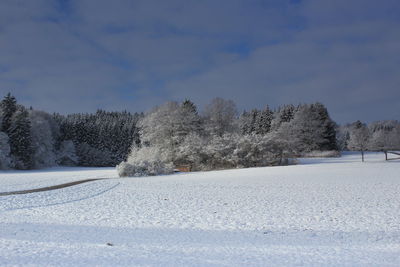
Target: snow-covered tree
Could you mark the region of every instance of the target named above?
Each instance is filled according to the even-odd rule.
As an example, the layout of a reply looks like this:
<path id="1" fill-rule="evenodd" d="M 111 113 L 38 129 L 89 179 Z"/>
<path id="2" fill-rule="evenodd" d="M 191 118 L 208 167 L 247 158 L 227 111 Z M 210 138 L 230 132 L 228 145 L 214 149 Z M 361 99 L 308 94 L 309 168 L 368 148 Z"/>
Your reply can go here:
<path id="1" fill-rule="evenodd" d="M 388 154 L 386 153 L 390 150 L 396 150 L 400 149 L 400 124 L 396 121 L 380 121 L 378 122 L 371 123 L 368 127 L 371 133 L 369 144 L 369 149 L 371 150 L 384 152 L 386 161 L 388 158 Z"/>
<path id="2" fill-rule="evenodd" d="M 58 164 L 66 166 L 74 166 L 78 165 L 79 161 L 79 159 L 76 153 L 76 149 L 74 143 L 70 140 L 66 140 L 68 141 L 63 141 L 61 142 L 58 150 L 57 151 L 57 160 L 56 160 Z"/>
<path id="3" fill-rule="evenodd" d="M 122 162 L 117 166 L 117 170 L 120 177 L 130 177 L 149 176 L 172 173 L 174 169 L 173 163 L 168 161 L 169 156 L 164 154 L 160 148 L 156 146 L 148 146 L 140 147 L 134 146 L 131 150 L 131 152 L 127 160 Z"/>
<path id="4" fill-rule="evenodd" d="M 208 145 L 209 138 L 198 134 L 199 133 L 191 133 L 186 136 L 184 140 L 180 145 L 176 155 L 176 164 L 184 166 L 190 166 L 190 169 L 194 171 L 204 170 L 208 168 L 206 168 L 207 162 L 210 156 L 209 156 L 204 148 Z"/>
<path id="5" fill-rule="evenodd" d="M 320 150 L 324 151 L 329 150 L 337 150 L 335 124 L 330 118 L 325 107 L 319 103 L 314 104 L 310 104 L 300 105 L 294 115 L 293 119 L 288 122 L 290 126 L 290 141 L 294 147 L 292 148 L 299 152 L 309 152 L 315 150 Z"/>
<path id="6" fill-rule="evenodd" d="M 348 141 L 350 137 L 350 126 L 348 125 L 341 125 L 336 127 L 336 142 L 339 150 L 341 151 L 348 150 Z"/>
<path id="7" fill-rule="evenodd" d="M 233 156 L 233 153 L 236 147 L 237 141 L 240 136 L 236 133 L 226 133 L 221 136 L 217 135 L 213 135 L 207 139 L 207 145 L 203 149 L 203 153 L 207 156 L 203 165 L 203 170 L 211 170 L 222 169 L 235 168 L 236 166 Z"/>
<path id="8" fill-rule="evenodd" d="M 40 168 L 53 166 L 56 164 L 55 141 L 57 137 L 58 128 L 52 116 L 42 111 L 30 110 L 29 114 L 29 118 L 31 125 L 31 133 L 33 153 L 33 168 Z"/>
<path id="9" fill-rule="evenodd" d="M 14 114 L 11 120 L 11 124 L 9 128 L 9 134 L 11 153 L 15 167 L 15 168 L 20 169 L 30 169 L 34 167 L 33 156 L 33 151 L 31 133 L 31 125 L 28 112 L 23 106 L 19 106 L 17 110 Z"/>
<path id="10" fill-rule="evenodd" d="M 245 135 L 238 138 L 236 142 L 236 146 L 232 156 L 235 162 L 236 167 L 255 167 L 277 165 L 281 165 L 283 162 L 283 151 L 276 141 L 272 138 L 272 135 L 265 135 L 253 134 L 251 135 Z"/>
<path id="11" fill-rule="evenodd" d="M 266 108 L 258 113 L 258 115 L 255 120 L 255 133 L 258 134 L 264 135 L 270 132 L 274 113 L 273 112 L 269 107 L 270 106 L 266 106 Z"/>
<path id="12" fill-rule="evenodd" d="M 0 169 L 7 169 L 11 167 L 10 148 L 9 143 L 9 139 L 6 133 L 2 132 L 0 132 Z"/>
<path id="13" fill-rule="evenodd" d="M 237 129 L 237 120 L 236 122 L 237 114 L 237 109 L 235 103 L 231 100 L 227 100 L 220 98 L 214 98 L 211 103 L 206 106 L 204 111 L 205 125 L 207 132 L 213 135 L 223 136 L 226 133 L 234 133 Z"/>
<path id="14" fill-rule="evenodd" d="M 78 165 L 89 166 L 98 166 L 100 161 L 109 166 L 114 166 L 121 161 L 126 160 L 133 142 L 137 144 L 140 144 L 137 122 L 144 115 L 135 113 L 133 114 L 125 111 L 121 112 L 107 112 L 99 109 L 95 114 L 72 114 L 64 116 L 55 113 L 54 117 L 60 128 L 60 133 L 56 143 L 57 150 L 62 141 L 72 140 L 77 150 L 77 154 L 89 152 L 92 155 L 81 155 Z M 95 162 L 90 162 L 93 158 Z M 97 156 L 101 157 L 98 160 Z"/>
<path id="15" fill-rule="evenodd" d="M 278 129 L 282 123 L 289 122 L 294 118 L 294 113 L 295 115 L 296 110 L 295 106 L 291 105 L 286 105 L 279 107 L 277 111 L 275 112 L 274 113 L 273 118 L 271 122 L 271 128 L 274 130 Z"/>
<path id="16" fill-rule="evenodd" d="M 171 161 L 175 161 L 177 152 L 181 143 L 185 140 L 186 136 L 192 133 L 201 134 L 202 130 L 201 125 L 200 118 L 194 106 L 186 103 L 180 104 L 176 102 L 168 102 L 165 104 L 155 108 L 144 117 L 139 123 L 140 131 L 140 137 L 143 145 L 157 147 L 169 155 Z"/>
<path id="17" fill-rule="evenodd" d="M 85 166 L 89 167 L 90 166 L 101 167 L 108 166 L 112 165 L 112 155 L 110 151 L 106 149 L 101 150 L 86 143 L 80 143 L 76 148 L 76 154 L 79 160 L 80 167 L 81 166 Z"/>
<path id="18" fill-rule="evenodd" d="M 354 123 L 352 128 L 350 132 L 350 137 L 348 143 L 348 148 L 352 150 L 362 151 L 361 152 L 362 160 L 364 163 L 364 153 L 368 148 L 369 143 L 370 139 L 370 133 L 368 128 L 365 124 L 360 122 L 361 121 L 358 121 Z"/>
<path id="19" fill-rule="evenodd" d="M 160 174 L 162 172 L 167 173 L 171 170 L 170 166 L 177 166 L 188 163 L 189 159 L 185 157 L 185 151 L 181 149 L 187 144 L 188 136 L 203 135 L 203 130 L 202 123 L 196 107 L 191 101 L 187 100 L 180 104 L 176 102 L 168 102 L 160 106 L 155 108 L 144 116 L 139 122 L 141 145 L 133 144 L 130 155 L 125 163 L 120 164 L 118 168 L 123 175 L 141 176 L 145 174 L 145 168 L 149 168 L 147 175 Z"/>
<path id="20" fill-rule="evenodd" d="M 238 122 L 240 133 L 243 135 L 250 134 L 250 131 L 252 122 L 251 117 L 251 113 L 245 110 L 239 117 Z"/>
<path id="21" fill-rule="evenodd" d="M 9 92 L 0 103 L 0 112 L 2 115 L 2 122 L 0 131 L 7 133 L 5 134 L 9 134 L 10 127 L 11 125 L 12 117 L 17 110 L 17 102 L 14 96 L 12 96 Z"/>

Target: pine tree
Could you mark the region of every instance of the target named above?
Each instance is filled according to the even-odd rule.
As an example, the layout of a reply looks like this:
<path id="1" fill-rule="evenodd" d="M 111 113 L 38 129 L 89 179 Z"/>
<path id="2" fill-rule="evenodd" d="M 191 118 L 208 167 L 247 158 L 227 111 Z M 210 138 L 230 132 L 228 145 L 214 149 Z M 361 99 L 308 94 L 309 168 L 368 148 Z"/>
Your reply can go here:
<path id="1" fill-rule="evenodd" d="M 31 126 L 28 111 L 24 107 L 20 106 L 12 117 L 11 124 L 9 131 L 11 154 L 14 159 L 15 167 L 18 169 L 29 169 L 33 168 L 33 152 L 31 136 Z"/>
<path id="2" fill-rule="evenodd" d="M 239 126 L 241 134 L 244 135 L 250 134 L 251 122 L 251 116 L 249 112 L 245 111 L 240 115 L 239 120 Z"/>
<path id="3" fill-rule="evenodd" d="M 250 123 L 249 127 L 250 125 L 249 131 L 248 129 L 249 134 L 257 133 L 257 132 L 259 129 L 259 125 L 257 124 L 259 120 L 260 115 L 260 111 L 257 109 L 253 109 L 250 113 L 250 119 L 251 119 Z"/>
<path id="4" fill-rule="evenodd" d="M 272 109 L 271 111 L 268 105 L 267 105 L 265 109 L 259 112 L 256 122 L 256 131 L 254 131 L 258 134 L 264 135 L 271 131 L 271 125 L 273 117 L 273 114 Z"/>
<path id="5" fill-rule="evenodd" d="M 180 122 L 187 126 L 182 128 L 186 128 L 184 134 L 185 136 L 189 134 L 189 133 L 193 133 L 202 134 L 203 128 L 201 118 L 198 113 L 196 105 L 191 101 L 187 99 L 181 104 L 181 106 L 179 112 L 180 118 L 182 121 Z"/>
<path id="6" fill-rule="evenodd" d="M 317 145 L 319 145 L 319 149 L 323 151 L 326 150 L 336 150 L 338 149 L 336 136 L 336 123 L 331 120 L 330 116 L 329 116 L 327 108 L 322 104 L 318 102 L 314 104 L 312 104 L 313 111 L 318 114 L 317 119 L 321 123 L 320 127 L 322 127 L 322 131 L 321 136 L 323 140 L 322 142 Z"/>
<path id="7" fill-rule="evenodd" d="M 280 122 L 290 122 L 294 117 L 295 112 L 296 110 L 294 106 L 292 105 L 285 105 L 282 109 L 280 113 Z"/>
<path id="8" fill-rule="evenodd" d="M 291 121 L 293 119 L 296 112 L 299 108 L 298 106 L 297 110 L 293 105 L 286 105 L 279 107 L 278 110 L 273 113 L 273 118 L 271 122 L 271 128 L 274 130 L 278 130 L 282 123 L 287 123 Z"/>
<path id="9" fill-rule="evenodd" d="M 2 119 L 1 131 L 5 132 L 5 133 L 9 134 L 9 130 L 11 125 L 11 120 L 13 115 L 17 110 L 17 103 L 16 98 L 9 93 L 8 93 L 1 102 L 0 106 L 2 113 L 3 121 Z"/>
<path id="10" fill-rule="evenodd" d="M 3 132 L 0 131 L 0 170 L 9 168 L 11 164 L 10 153 L 9 139 L 7 135 Z"/>

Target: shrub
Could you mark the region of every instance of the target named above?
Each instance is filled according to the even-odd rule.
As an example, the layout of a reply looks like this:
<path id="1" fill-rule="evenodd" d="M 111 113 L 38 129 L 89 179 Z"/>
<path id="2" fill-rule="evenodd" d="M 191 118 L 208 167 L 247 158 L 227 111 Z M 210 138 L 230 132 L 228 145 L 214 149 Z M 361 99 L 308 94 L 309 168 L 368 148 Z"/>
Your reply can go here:
<path id="1" fill-rule="evenodd" d="M 127 161 L 121 163 L 117 166 L 117 170 L 120 177 L 131 177 L 150 176 L 173 173 L 174 169 L 172 163 L 163 160 L 163 155 L 162 151 L 154 147 L 148 147 L 136 148 L 132 148 L 132 150 L 127 160 Z"/>

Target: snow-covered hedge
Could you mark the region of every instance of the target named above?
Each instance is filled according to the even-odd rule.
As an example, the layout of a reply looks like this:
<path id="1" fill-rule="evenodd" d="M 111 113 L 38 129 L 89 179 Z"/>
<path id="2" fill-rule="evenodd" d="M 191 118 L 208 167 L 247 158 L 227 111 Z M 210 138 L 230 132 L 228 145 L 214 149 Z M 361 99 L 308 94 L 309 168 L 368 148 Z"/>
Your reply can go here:
<path id="1" fill-rule="evenodd" d="M 117 166 L 117 170 L 120 177 L 131 177 L 150 176 L 173 173 L 174 169 L 172 163 L 166 161 L 165 155 L 158 149 L 154 147 L 148 147 L 138 148 L 134 147 L 131 152 L 127 160 L 121 163 Z"/>

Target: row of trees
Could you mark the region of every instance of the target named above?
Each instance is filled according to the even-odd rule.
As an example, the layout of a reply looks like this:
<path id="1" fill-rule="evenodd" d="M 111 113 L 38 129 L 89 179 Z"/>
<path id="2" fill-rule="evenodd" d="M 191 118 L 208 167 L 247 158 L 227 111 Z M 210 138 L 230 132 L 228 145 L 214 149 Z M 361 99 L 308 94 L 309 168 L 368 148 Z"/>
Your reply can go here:
<path id="1" fill-rule="evenodd" d="M 152 175 L 172 172 L 176 167 L 185 166 L 193 170 L 204 170 L 275 165 L 287 163 L 289 158 L 316 150 L 337 150 L 336 140 L 335 123 L 331 120 L 325 107 L 321 103 L 304 104 L 297 106 L 287 105 L 272 111 L 268 106 L 262 110 L 255 109 L 237 116 L 237 108 L 233 102 L 216 97 L 205 109 L 203 113 L 199 114 L 194 103 L 188 100 L 182 103 L 168 102 L 161 106 L 155 108 L 145 115 L 139 123 L 139 134 L 141 143 L 134 143 L 127 161 L 123 162 L 117 167 L 121 176 L 135 176 Z"/>
<path id="2" fill-rule="evenodd" d="M 368 125 L 357 120 L 356 122 L 342 126 L 338 128 L 338 142 L 340 150 L 352 150 L 361 151 L 362 161 L 364 161 L 364 151 L 380 151 L 384 153 L 387 161 L 388 159 L 388 151 L 393 150 L 400 150 L 400 123 L 397 121 L 379 121 L 368 124 Z"/>
<path id="3" fill-rule="evenodd" d="M 58 165 L 87 166 L 116 166 L 119 162 L 118 169 L 122 176 L 147 175 L 172 172 L 175 168 L 184 166 L 193 170 L 205 170 L 287 164 L 289 158 L 306 155 L 314 151 L 365 150 L 384 151 L 400 149 L 400 127 L 398 121 L 387 121 L 375 122 L 368 125 L 358 122 L 341 126 L 337 126 L 331 119 L 325 106 L 320 103 L 293 105 L 285 105 L 273 110 L 268 107 L 246 111 L 239 115 L 234 101 L 216 98 L 200 113 L 194 103 L 188 100 L 181 103 L 175 102 L 168 102 L 153 109 L 148 113 L 108 112 L 100 110 L 93 114 L 74 114 L 68 115 L 52 114 L 19 105 L 14 97 L 8 93 L 0 103 L 0 169 L 28 169 L 48 167 Z"/>
<path id="4" fill-rule="evenodd" d="M 12 95 L 8 94 L 0 103 L 0 169 L 32 169 L 48 167 L 59 165 L 82 166 L 114 166 L 127 158 L 132 142 L 139 142 L 136 124 L 143 115 L 124 112 L 108 112 L 99 110 L 94 114 L 74 114 L 65 116 L 58 114 L 49 114 L 45 112 L 26 108 L 18 103 Z"/>
<path id="5" fill-rule="evenodd" d="M 132 143 L 139 143 L 138 129 L 136 126 L 139 120 L 143 115 L 138 113 L 132 114 L 128 112 L 108 112 L 100 110 L 93 114 L 73 114 L 65 116 L 57 114 L 53 115 L 59 127 L 58 146 L 64 146 L 71 143 L 75 146 L 76 162 L 70 162 L 71 157 L 64 157 L 60 164 L 76 164 L 82 166 L 114 166 L 127 158 Z"/>

